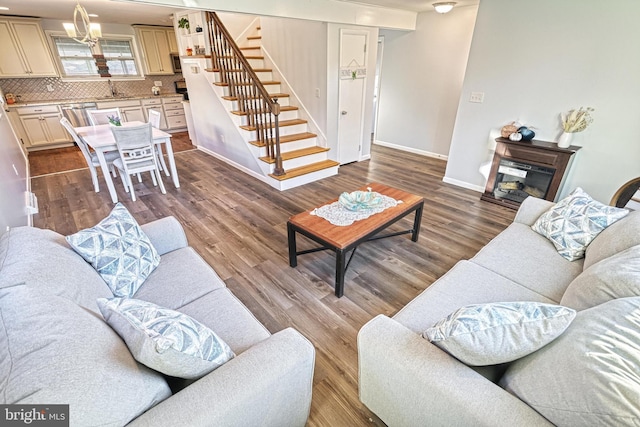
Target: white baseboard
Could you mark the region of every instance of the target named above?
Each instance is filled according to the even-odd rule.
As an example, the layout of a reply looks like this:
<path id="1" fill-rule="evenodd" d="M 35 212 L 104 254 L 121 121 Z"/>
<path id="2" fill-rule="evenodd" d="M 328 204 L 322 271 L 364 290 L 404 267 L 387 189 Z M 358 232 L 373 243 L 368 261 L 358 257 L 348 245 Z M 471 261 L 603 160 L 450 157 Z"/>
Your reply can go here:
<path id="1" fill-rule="evenodd" d="M 418 149 L 404 146 L 383 141 L 379 140 L 375 140 L 374 143 L 375 144 L 387 147 L 420 155 L 446 160 L 448 159 L 448 156 L 442 155 L 443 154 L 434 153 L 423 150 Z"/>
<path id="2" fill-rule="evenodd" d="M 482 193 L 484 193 L 485 188 L 480 186 L 461 181 L 455 179 L 449 178 L 445 176 L 443 179 L 443 182 L 450 184 L 467 189 L 475 191 Z"/>
<path id="3" fill-rule="evenodd" d="M 263 182 L 271 185 L 269 178 L 254 171 L 250 169 L 223 156 L 202 146 L 198 146 L 197 149 L 218 159 L 226 163 Z"/>

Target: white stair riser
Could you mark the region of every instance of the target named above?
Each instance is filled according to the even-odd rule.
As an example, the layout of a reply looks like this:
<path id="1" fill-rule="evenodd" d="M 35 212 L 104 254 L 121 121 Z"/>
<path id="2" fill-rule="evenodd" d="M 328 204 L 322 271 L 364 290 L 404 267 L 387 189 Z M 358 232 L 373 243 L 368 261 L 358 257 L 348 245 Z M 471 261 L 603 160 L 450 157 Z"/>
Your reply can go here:
<path id="1" fill-rule="evenodd" d="M 243 47 L 250 47 L 261 46 L 261 39 L 248 39 L 244 42 Z"/>
<path id="2" fill-rule="evenodd" d="M 222 99 L 223 102 L 228 111 L 235 111 L 239 109 L 237 101 L 231 101 Z M 289 97 L 278 98 L 278 103 L 282 106 L 288 106 L 289 104 Z M 221 95 L 222 91 L 220 91 L 219 96 L 223 96 Z M 213 86 L 217 89 L 218 87 Z"/>
<path id="3" fill-rule="evenodd" d="M 317 138 L 309 138 L 295 141 L 291 142 L 281 143 L 281 152 L 283 153 L 316 146 L 316 142 Z M 260 147 L 258 157 L 262 157 L 267 155 L 267 147 Z"/>
<path id="4" fill-rule="evenodd" d="M 274 179 L 269 182 L 273 187 L 282 191 L 297 187 L 301 185 L 307 184 L 325 178 L 338 174 L 338 166 L 328 168 L 318 171 L 303 175 L 290 179 L 279 181 Z"/>
<path id="5" fill-rule="evenodd" d="M 264 65 L 264 59 L 248 59 L 248 62 L 251 67 L 255 69 L 256 68 L 265 68 Z"/>
<path id="6" fill-rule="evenodd" d="M 289 135 L 299 133 L 307 132 L 308 127 L 306 123 L 304 124 L 288 126 L 284 126 L 280 127 L 279 132 L 280 136 Z M 247 131 L 243 129 L 240 129 L 241 132 L 246 141 L 252 141 L 257 139 L 256 132 L 254 131 Z"/>
<path id="7" fill-rule="evenodd" d="M 290 120 L 298 118 L 298 110 L 293 110 L 291 111 L 282 111 L 279 116 L 279 120 Z M 243 115 L 242 116 L 233 114 L 233 121 L 240 126 L 248 124 L 248 117 Z"/>
<path id="8" fill-rule="evenodd" d="M 283 161 L 283 166 L 285 170 L 305 166 L 310 164 L 327 160 L 327 152 L 321 152 L 319 153 L 313 154 Z"/>

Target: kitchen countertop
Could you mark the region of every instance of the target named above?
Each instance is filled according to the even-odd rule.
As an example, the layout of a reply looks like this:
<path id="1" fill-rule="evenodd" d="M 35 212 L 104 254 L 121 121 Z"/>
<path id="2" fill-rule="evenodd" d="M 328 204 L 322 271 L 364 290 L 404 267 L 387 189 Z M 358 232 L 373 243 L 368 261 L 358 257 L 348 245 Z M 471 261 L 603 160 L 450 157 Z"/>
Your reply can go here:
<path id="1" fill-rule="evenodd" d="M 5 107 L 12 108 L 16 108 L 28 106 L 47 105 L 51 105 L 72 104 L 90 102 L 102 102 L 126 100 L 136 100 L 156 98 L 182 97 L 182 94 L 172 93 L 168 93 L 166 94 L 162 94 L 158 96 L 148 95 L 136 95 L 128 96 L 106 97 L 90 98 L 70 99 L 48 100 L 38 100 L 19 102 L 12 104 L 5 104 Z"/>

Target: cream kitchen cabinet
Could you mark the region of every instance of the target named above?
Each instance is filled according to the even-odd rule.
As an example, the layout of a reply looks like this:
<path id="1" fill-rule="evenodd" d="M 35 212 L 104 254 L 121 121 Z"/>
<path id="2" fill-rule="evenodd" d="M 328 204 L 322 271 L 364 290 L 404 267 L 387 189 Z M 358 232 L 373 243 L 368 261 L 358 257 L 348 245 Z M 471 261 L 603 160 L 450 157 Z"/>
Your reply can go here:
<path id="1" fill-rule="evenodd" d="M 174 31 L 172 28 L 139 26 L 134 26 L 137 40 L 141 48 L 145 66 L 145 73 L 148 75 L 157 75 L 174 74 L 170 55 L 176 44 Z"/>
<path id="2" fill-rule="evenodd" d="M 142 105 L 144 110 L 145 116 L 148 121 L 148 115 L 149 117 L 148 110 L 152 109 L 160 112 L 160 129 L 164 130 L 167 129 L 166 119 L 164 113 L 162 99 L 160 98 L 152 98 L 148 99 L 142 99 Z"/>
<path id="3" fill-rule="evenodd" d="M 122 116 L 121 119 L 123 121 L 140 121 L 145 122 L 146 120 L 142 106 L 140 100 L 119 100 L 115 101 L 102 101 L 97 103 L 97 108 L 100 109 L 119 108 Z"/>
<path id="4" fill-rule="evenodd" d="M 60 123 L 62 116 L 58 105 L 44 105 L 40 106 L 31 106 L 19 107 L 15 109 L 18 121 L 17 129 L 14 129 L 28 150 L 34 150 L 48 148 L 55 146 L 69 145 L 72 140 L 70 136 L 65 130 Z M 16 124 L 16 119 L 11 123 Z"/>
<path id="5" fill-rule="evenodd" d="M 0 77 L 4 78 L 11 77 L 34 77 L 57 76 L 58 74 L 39 21 L 35 19 L 0 19 L 0 56 Z"/>
<path id="6" fill-rule="evenodd" d="M 187 127 L 187 125 L 184 108 L 182 102 L 184 97 L 180 96 L 170 97 L 163 98 L 163 107 L 167 125 L 168 130 L 182 129 Z"/>

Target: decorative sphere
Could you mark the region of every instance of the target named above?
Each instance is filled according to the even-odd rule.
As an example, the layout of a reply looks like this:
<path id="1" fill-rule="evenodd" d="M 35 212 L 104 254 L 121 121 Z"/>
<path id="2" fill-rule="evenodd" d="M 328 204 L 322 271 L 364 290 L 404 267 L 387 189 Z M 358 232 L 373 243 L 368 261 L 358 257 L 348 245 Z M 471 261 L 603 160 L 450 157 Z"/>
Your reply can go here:
<path id="1" fill-rule="evenodd" d="M 522 136 L 522 140 L 526 141 L 530 141 L 531 140 L 535 137 L 535 133 L 530 129 L 524 126 L 523 126 L 518 129 L 518 131 Z"/>
<path id="2" fill-rule="evenodd" d="M 509 140 L 514 141 L 519 141 L 523 138 L 521 134 L 517 132 L 515 132 L 509 135 Z"/>

